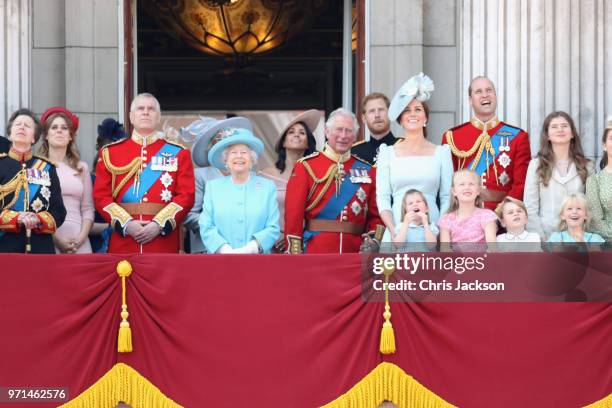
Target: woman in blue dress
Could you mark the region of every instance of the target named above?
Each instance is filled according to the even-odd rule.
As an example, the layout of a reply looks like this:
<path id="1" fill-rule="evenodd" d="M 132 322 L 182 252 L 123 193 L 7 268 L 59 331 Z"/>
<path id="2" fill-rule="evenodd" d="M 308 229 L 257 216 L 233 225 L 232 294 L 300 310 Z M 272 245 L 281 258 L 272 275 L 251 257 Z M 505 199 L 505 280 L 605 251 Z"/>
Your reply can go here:
<path id="1" fill-rule="evenodd" d="M 241 128 L 233 128 L 226 131 L 220 140 L 209 151 L 208 160 L 215 167 L 229 172 L 228 176 L 212 180 L 207 183 L 203 201 L 203 209 L 199 219 L 200 234 L 203 242 L 209 253 L 238 253 L 242 254 L 261 253 L 269 253 L 279 236 L 279 212 L 276 197 L 276 187 L 272 181 L 256 175 L 253 171 L 258 157 L 264 150 L 262 141 L 249 130 Z"/>
<path id="2" fill-rule="evenodd" d="M 413 189 L 421 191 L 426 198 L 429 211 L 429 222 L 435 225 L 441 213 L 448 209 L 453 168 L 450 148 L 446 146 L 436 145 L 426 139 L 426 127 L 430 112 L 427 103 L 434 88 L 433 81 L 421 72 L 407 81 L 394 96 L 389 109 L 389 119 L 398 122 L 404 130 L 400 140 L 392 146 L 381 145 L 377 163 L 377 205 L 387 229 L 383 241 L 388 242 L 396 235 L 395 226 L 400 223 L 402 199 L 406 191 Z M 437 206 L 437 197 L 441 206 Z"/>

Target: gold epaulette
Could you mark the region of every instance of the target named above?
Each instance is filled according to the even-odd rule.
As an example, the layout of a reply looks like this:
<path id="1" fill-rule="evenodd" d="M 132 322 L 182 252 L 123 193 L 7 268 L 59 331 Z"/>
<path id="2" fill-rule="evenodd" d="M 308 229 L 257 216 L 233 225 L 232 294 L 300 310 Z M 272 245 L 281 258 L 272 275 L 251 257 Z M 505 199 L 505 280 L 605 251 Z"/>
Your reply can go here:
<path id="1" fill-rule="evenodd" d="M 165 139 L 161 139 L 163 140 L 167 143 L 177 146 L 183 149 L 187 149 L 185 148 L 187 147 L 175 141 Z"/>
<path id="2" fill-rule="evenodd" d="M 123 142 L 129 139 L 129 137 L 128 137 L 109 143 L 102 147 L 102 149 L 106 149 L 110 146 L 112 146 Z"/>
<path id="3" fill-rule="evenodd" d="M 0 158 L 3 158 L 8 156 L 8 154 L 6 153 L 0 153 Z"/>
<path id="4" fill-rule="evenodd" d="M 58 164 L 46 157 L 45 157 L 38 155 L 33 155 L 33 157 L 34 157 L 41 160 L 45 161 L 57 168 L 58 166 Z"/>
<path id="5" fill-rule="evenodd" d="M 373 164 L 362 158 L 354 154 L 351 154 L 352 157 L 361 162 L 368 165 L 368 166 L 373 167 Z"/>
<path id="6" fill-rule="evenodd" d="M 140 175 L 142 160 L 140 156 L 134 158 L 131 162 L 124 166 L 116 166 L 111 162 L 109 154 L 108 145 L 102 149 L 101 155 L 105 166 L 112 176 L 111 189 L 113 198 L 115 198 L 128 181 L 134 176 L 138 178 Z M 116 176 L 124 174 L 127 174 L 122 180 L 116 188 L 115 186 L 116 180 Z"/>
<path id="7" fill-rule="evenodd" d="M 357 146 L 366 142 L 366 140 L 364 139 L 361 140 L 353 144 L 352 147 L 353 147 Z"/>
<path id="8" fill-rule="evenodd" d="M 302 162 L 309 159 L 313 158 L 319 155 L 321 153 L 317 151 L 316 151 L 311 154 L 303 157 L 299 159 L 298 158 L 298 162 Z"/>
<path id="9" fill-rule="evenodd" d="M 306 211 L 310 211 L 312 208 L 316 207 L 327 191 L 333 182 L 338 171 L 338 165 L 335 163 L 330 165 L 325 175 L 321 178 L 317 178 L 314 172 L 310 166 L 307 162 L 303 162 L 303 165 L 309 175 L 313 180 L 313 184 L 307 196 L 307 201 L 309 201 L 318 185 L 325 182 L 321 190 L 317 196 L 310 205 L 307 206 Z"/>

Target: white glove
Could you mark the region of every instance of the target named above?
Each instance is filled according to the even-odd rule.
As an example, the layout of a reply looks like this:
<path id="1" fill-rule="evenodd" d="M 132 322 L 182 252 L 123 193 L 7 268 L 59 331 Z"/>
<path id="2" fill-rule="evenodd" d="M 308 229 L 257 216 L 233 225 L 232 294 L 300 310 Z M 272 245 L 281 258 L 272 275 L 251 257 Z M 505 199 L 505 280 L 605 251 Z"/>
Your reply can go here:
<path id="1" fill-rule="evenodd" d="M 257 241 L 256 240 L 252 240 L 244 246 L 240 248 L 235 249 L 233 253 L 242 254 L 258 254 L 259 252 L 259 245 Z"/>
<path id="2" fill-rule="evenodd" d="M 217 251 L 217 253 L 222 254 L 227 254 L 236 253 L 235 251 L 231 246 L 227 244 L 223 244 Z"/>

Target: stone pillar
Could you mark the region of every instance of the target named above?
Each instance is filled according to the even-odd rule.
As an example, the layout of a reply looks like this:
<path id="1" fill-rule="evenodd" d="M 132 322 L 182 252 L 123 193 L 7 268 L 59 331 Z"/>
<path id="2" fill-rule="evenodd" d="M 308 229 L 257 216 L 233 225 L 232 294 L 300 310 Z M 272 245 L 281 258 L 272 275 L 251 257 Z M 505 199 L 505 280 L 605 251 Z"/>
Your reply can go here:
<path id="1" fill-rule="evenodd" d="M 497 86 L 499 103 L 498 112 L 500 117 L 527 130 L 530 134 L 533 154 L 537 153 L 543 119 L 549 113 L 556 110 L 565 110 L 572 116 L 581 134 L 586 155 L 593 157 L 601 154 L 600 138 L 603 131 L 606 115 L 612 113 L 612 83 L 605 75 L 612 67 L 612 54 L 605 51 L 612 46 L 612 0 L 463 0 L 461 15 L 461 96 L 466 94 L 470 78 L 482 74 L 489 76 Z M 470 111 L 467 99 L 461 97 L 461 111 L 464 121 L 469 117 Z"/>
<path id="2" fill-rule="evenodd" d="M 0 135 L 4 135 L 7 121 L 12 112 L 21 107 L 28 107 L 30 103 L 30 31 L 31 24 L 30 13 L 30 3 L 26 0 L 0 0 L 0 52 Z"/>

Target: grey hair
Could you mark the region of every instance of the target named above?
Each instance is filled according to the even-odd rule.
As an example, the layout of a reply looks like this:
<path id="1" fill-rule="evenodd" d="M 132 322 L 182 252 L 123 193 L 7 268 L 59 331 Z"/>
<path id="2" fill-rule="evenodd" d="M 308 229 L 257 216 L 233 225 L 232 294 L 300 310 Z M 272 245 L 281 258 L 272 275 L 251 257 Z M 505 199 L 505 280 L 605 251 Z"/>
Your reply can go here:
<path id="1" fill-rule="evenodd" d="M 156 97 L 152 94 L 147 92 L 143 93 L 141 93 L 135 96 L 131 103 L 130 108 L 130 112 L 134 112 L 136 108 L 136 100 L 139 98 L 150 98 L 154 100 L 155 102 L 157 112 L 161 112 L 161 107 L 159 102 Z"/>
<path id="2" fill-rule="evenodd" d="M 360 127 L 357 119 L 354 113 L 346 109 L 341 107 L 331 112 L 325 124 L 326 129 L 330 130 L 333 126 L 334 122 L 338 116 L 342 116 L 351 118 L 353 120 L 354 134 L 358 132 Z"/>
<path id="3" fill-rule="evenodd" d="M 257 165 L 258 160 L 258 156 L 256 152 L 247 145 L 245 145 L 249 151 L 251 158 L 251 169 L 255 168 Z M 227 168 L 228 149 L 235 145 L 230 145 L 225 148 L 222 153 L 222 160 L 225 165 L 226 170 Z"/>

